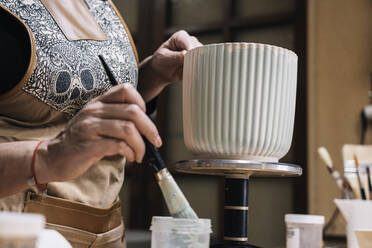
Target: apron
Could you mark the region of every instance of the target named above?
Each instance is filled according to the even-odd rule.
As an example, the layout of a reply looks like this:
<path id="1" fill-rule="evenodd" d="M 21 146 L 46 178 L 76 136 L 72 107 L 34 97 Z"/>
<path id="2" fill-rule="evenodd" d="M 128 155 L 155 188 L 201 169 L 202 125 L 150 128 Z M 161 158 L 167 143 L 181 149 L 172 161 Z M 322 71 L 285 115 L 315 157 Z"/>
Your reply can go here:
<path id="1" fill-rule="evenodd" d="M 43 198 L 41 195 L 29 192 L 26 199 L 24 212 L 29 213 L 36 213 L 44 215 L 47 223 L 46 228 L 55 230 L 62 234 L 70 243 L 75 248 L 97 248 L 101 247 L 110 248 L 126 248 L 125 235 L 125 230 L 121 215 L 121 203 L 119 200 L 115 202 L 109 207 L 104 209 L 98 208 L 59 198 L 48 196 Z"/>
<path id="2" fill-rule="evenodd" d="M 0 142 L 33 141 L 55 137 L 81 108 L 92 99 L 104 93 L 112 86 L 97 55 L 102 55 L 119 83 L 129 83 L 136 87 L 138 79 L 138 56 L 130 34 L 122 18 L 110 0 L 0 0 L 0 8 L 4 10 L 23 27 L 28 36 L 31 53 L 28 67 L 21 81 L 10 91 L 0 96 Z M 66 182 L 52 182 L 48 184 L 48 195 L 44 200 L 31 190 L 0 199 L 0 211 L 30 212 L 44 214 L 47 222 L 47 227 L 57 230 L 69 240 L 74 247 L 125 247 L 124 227 L 121 214 L 121 204 L 118 200 L 118 195 L 123 184 L 125 159 L 120 156 L 104 157 L 79 178 Z"/>

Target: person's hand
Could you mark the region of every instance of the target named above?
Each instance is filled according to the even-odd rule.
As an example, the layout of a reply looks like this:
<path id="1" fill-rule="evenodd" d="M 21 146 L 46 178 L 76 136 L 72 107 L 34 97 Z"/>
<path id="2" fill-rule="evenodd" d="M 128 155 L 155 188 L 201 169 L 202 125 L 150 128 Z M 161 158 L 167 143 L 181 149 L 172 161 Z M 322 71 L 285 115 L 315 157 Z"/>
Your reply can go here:
<path id="1" fill-rule="evenodd" d="M 42 169 L 43 175 L 39 179 L 42 183 L 50 181 L 66 181 L 79 177 L 95 163 L 105 156 L 109 156 L 119 154 L 127 158 L 127 160 L 141 162 L 145 153 L 145 145 L 141 135 L 145 136 L 149 141 L 157 147 L 161 146 L 162 142 L 157 129 L 154 124 L 145 113 L 145 103 L 135 88 L 128 84 L 125 84 L 114 87 L 104 94 L 94 99 L 90 102 L 75 116 L 70 121 L 66 127 L 56 138 L 49 140 L 45 143 L 46 158 L 41 166 L 47 167 Z"/>
<path id="2" fill-rule="evenodd" d="M 178 82 L 178 81 L 182 80 L 183 65 L 185 52 L 196 47 L 202 46 L 202 45 L 195 36 L 190 36 L 187 32 L 183 31 L 179 31 L 172 35 L 167 41 L 163 43 L 153 55 L 151 62 L 152 67 L 157 77 L 164 83 Z"/>
<path id="3" fill-rule="evenodd" d="M 138 90 L 146 101 L 150 100 L 158 94 L 167 85 L 171 83 L 180 81 L 182 80 L 184 56 L 187 51 L 202 45 L 195 36 L 191 36 L 185 31 L 179 31 L 174 34 L 158 48 L 154 54 L 143 61 L 140 66 Z"/>

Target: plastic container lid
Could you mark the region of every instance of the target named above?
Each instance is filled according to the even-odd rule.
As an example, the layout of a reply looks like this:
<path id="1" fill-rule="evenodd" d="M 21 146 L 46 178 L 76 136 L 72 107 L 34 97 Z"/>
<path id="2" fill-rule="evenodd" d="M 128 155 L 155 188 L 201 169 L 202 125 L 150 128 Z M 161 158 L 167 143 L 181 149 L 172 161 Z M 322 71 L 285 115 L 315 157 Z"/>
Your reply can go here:
<path id="1" fill-rule="evenodd" d="M 209 219 L 189 219 L 177 218 L 158 216 L 153 216 L 152 221 L 150 229 L 151 231 L 162 232 L 169 232 L 173 231 L 182 232 L 189 232 L 194 233 L 192 232 L 203 233 L 212 233 L 211 224 L 211 220 Z"/>
<path id="2" fill-rule="evenodd" d="M 9 212 L 0 212 L 0 237 L 5 237 L 9 238 L 16 237 L 33 237 L 38 236 L 43 229 L 45 225 L 45 218 L 43 215 L 35 214 L 29 214 Z"/>
<path id="3" fill-rule="evenodd" d="M 311 215 L 293 214 L 286 214 L 285 217 L 285 221 L 286 223 L 290 223 L 309 224 L 318 224 L 323 225 L 324 223 L 324 216 L 316 215 Z"/>

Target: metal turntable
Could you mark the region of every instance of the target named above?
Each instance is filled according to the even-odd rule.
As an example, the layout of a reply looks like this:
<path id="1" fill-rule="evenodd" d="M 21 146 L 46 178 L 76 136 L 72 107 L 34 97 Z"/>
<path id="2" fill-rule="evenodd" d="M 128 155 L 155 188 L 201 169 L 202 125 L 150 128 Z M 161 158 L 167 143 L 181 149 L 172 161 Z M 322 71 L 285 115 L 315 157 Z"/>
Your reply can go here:
<path id="1" fill-rule="evenodd" d="M 175 163 L 172 167 L 175 171 L 184 173 L 223 176 L 225 179 L 225 188 L 224 215 L 224 243 L 212 246 L 214 248 L 259 248 L 248 243 L 248 209 L 249 211 L 248 198 L 249 180 L 251 176 L 270 177 L 290 177 L 299 176 L 303 173 L 301 166 L 284 163 L 266 162 L 262 162 L 246 160 L 232 160 L 210 159 L 196 159 L 194 160 L 185 160 Z"/>

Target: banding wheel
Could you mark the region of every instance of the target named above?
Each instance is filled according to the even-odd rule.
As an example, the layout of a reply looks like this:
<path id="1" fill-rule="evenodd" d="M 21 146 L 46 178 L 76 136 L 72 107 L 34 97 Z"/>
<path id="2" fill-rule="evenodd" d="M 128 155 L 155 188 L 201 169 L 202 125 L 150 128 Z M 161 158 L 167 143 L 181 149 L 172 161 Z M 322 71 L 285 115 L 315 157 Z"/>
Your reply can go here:
<path id="1" fill-rule="evenodd" d="M 180 161 L 173 165 L 173 170 L 184 173 L 225 176 L 225 193 L 224 216 L 224 243 L 212 246 L 215 248 L 258 248 L 248 244 L 248 198 L 249 180 L 250 176 L 273 177 L 283 176 L 287 177 L 294 176 L 301 176 L 302 170 L 300 166 L 285 163 L 263 162 L 244 160 L 229 160 L 207 159 L 200 159 L 196 160 L 186 160 Z"/>

